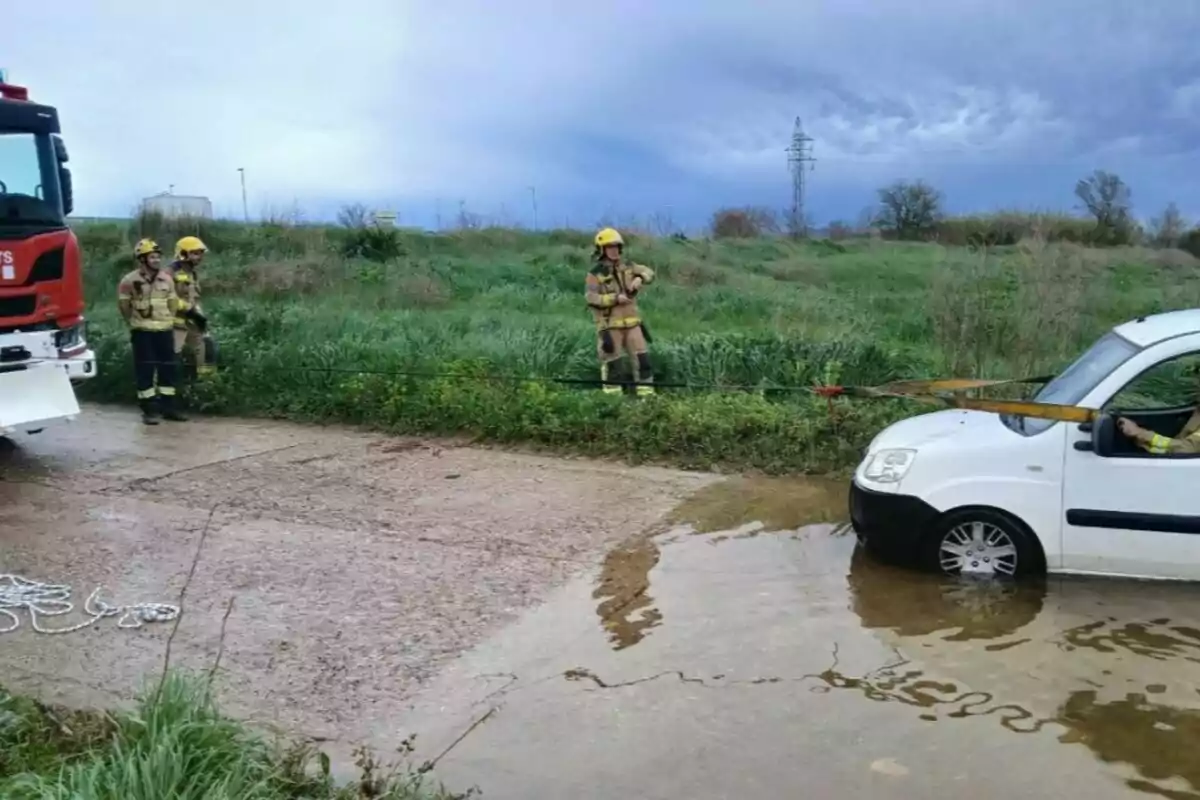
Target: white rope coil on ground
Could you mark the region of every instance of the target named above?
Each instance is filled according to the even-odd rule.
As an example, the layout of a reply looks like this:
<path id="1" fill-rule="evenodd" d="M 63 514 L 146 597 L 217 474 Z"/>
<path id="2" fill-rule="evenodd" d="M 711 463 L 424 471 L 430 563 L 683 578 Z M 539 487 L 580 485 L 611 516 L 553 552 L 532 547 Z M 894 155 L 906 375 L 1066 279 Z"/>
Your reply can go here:
<path id="1" fill-rule="evenodd" d="M 83 609 L 88 619 L 78 624 L 62 628 L 45 628 L 39 622 L 40 617 L 62 616 L 75 611 L 71 586 L 64 584 L 52 584 L 35 581 L 13 574 L 0 574 L 0 626 L 7 620 L 9 624 L 0 628 L 0 634 L 15 632 L 21 626 L 21 617 L 18 612 L 28 611 L 31 626 L 37 633 L 50 634 L 71 633 L 88 627 L 105 618 L 118 617 L 118 628 L 139 628 L 150 622 L 172 622 L 180 615 L 180 609 L 177 605 L 161 603 L 141 603 L 125 605 L 112 605 L 98 598 L 102 587 L 97 587 L 86 599 Z"/>

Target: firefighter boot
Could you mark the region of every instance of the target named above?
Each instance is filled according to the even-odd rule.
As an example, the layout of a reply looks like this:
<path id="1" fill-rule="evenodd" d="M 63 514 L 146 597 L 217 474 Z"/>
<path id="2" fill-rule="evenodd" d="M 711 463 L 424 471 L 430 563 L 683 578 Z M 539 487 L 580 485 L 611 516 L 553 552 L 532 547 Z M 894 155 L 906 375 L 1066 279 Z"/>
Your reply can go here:
<path id="1" fill-rule="evenodd" d="M 622 387 L 618 382 L 609 383 L 610 380 L 615 381 L 619 380 L 619 376 L 615 376 L 612 367 L 613 362 L 601 362 L 601 380 L 604 393 L 609 394 L 622 394 Z"/>
<path id="2" fill-rule="evenodd" d="M 159 425 L 158 411 L 152 399 L 142 399 L 139 404 L 142 412 L 142 420 L 145 425 Z"/>
<path id="3" fill-rule="evenodd" d="M 638 353 L 636 357 L 637 364 L 636 393 L 638 397 L 646 397 L 655 394 L 655 390 L 653 385 L 654 377 L 648 354 L 644 353 Z"/>
<path id="4" fill-rule="evenodd" d="M 176 397 L 171 395 L 160 397 L 163 418 L 169 421 L 182 422 L 187 421 L 187 417 L 180 413 L 176 404 Z"/>

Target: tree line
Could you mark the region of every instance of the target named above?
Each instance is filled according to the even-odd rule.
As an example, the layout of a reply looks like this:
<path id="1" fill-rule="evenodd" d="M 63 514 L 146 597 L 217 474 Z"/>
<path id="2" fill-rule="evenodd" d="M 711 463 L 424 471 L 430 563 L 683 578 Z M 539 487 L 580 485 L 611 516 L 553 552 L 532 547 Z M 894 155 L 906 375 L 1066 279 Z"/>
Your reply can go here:
<path id="1" fill-rule="evenodd" d="M 864 211 L 855 225 L 841 220 L 830 223 L 827 234 L 832 240 L 874 235 L 893 240 L 924 241 L 963 246 L 1011 246 L 1027 236 L 1038 236 L 1050 241 L 1067 241 L 1097 247 L 1132 245 L 1183 249 L 1200 258 L 1200 228 L 1188 222 L 1173 201 L 1145 226 L 1133 217 L 1132 192 L 1124 180 L 1114 173 L 1099 169 L 1075 183 L 1074 194 L 1082 205 L 1083 215 L 1005 212 L 977 215 L 951 216 L 944 212 L 944 195 L 924 180 L 898 181 L 877 190 L 877 203 Z M 787 218 L 762 207 L 724 208 L 714 213 L 710 227 L 715 238 L 741 238 L 784 233 L 799 237 L 806 233 L 779 221 Z"/>

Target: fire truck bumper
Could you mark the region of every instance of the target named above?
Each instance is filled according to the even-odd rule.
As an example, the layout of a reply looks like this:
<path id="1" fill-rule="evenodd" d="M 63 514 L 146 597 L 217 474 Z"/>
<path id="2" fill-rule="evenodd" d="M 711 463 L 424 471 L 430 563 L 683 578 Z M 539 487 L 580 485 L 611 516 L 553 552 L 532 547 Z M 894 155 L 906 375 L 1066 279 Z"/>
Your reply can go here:
<path id="1" fill-rule="evenodd" d="M 75 418 L 80 410 L 69 371 L 63 364 L 43 363 L 29 368 L 0 373 L 0 435 L 9 435 L 21 431 L 38 431 L 47 423 L 58 420 Z"/>
<path id="2" fill-rule="evenodd" d="M 95 377 L 97 373 L 96 357 L 93 350 L 89 349 L 84 352 L 63 361 L 62 365 L 66 370 L 72 382 L 82 381 Z"/>

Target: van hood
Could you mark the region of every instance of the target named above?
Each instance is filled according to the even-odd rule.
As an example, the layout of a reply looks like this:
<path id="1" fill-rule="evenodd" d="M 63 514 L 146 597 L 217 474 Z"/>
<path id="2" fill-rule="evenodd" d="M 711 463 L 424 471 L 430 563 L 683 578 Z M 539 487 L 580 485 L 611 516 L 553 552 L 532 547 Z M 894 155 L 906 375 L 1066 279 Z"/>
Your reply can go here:
<path id="1" fill-rule="evenodd" d="M 950 409 L 920 415 L 897 422 L 880 432 L 869 447 L 869 452 L 897 448 L 919 449 L 937 441 L 969 433 L 973 436 L 994 435 L 1002 433 L 1011 433 L 994 413 L 970 410 Z"/>

